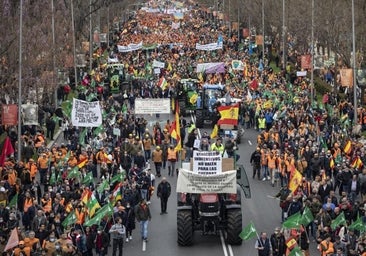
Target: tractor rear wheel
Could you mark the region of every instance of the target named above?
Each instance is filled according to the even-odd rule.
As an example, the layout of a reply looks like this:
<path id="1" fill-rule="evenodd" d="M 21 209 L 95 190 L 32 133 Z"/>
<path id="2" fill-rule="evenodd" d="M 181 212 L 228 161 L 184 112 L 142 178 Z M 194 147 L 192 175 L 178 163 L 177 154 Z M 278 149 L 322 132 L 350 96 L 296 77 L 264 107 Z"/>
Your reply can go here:
<path id="1" fill-rule="evenodd" d="M 188 246 L 192 245 L 193 241 L 193 231 L 192 212 L 189 210 L 181 210 L 177 212 L 177 223 L 178 241 L 178 245 L 183 246 Z"/>
<path id="2" fill-rule="evenodd" d="M 204 116 L 203 110 L 196 110 L 196 127 L 199 128 L 203 128 L 204 124 L 204 118 L 203 114 Z"/>
<path id="3" fill-rule="evenodd" d="M 183 116 L 186 116 L 186 111 L 187 113 L 186 108 L 186 102 L 184 100 L 180 100 L 178 101 L 179 107 L 180 114 L 179 112 L 179 114 Z"/>
<path id="4" fill-rule="evenodd" d="M 227 230 L 226 228 L 227 235 L 226 240 L 228 244 L 235 245 L 240 245 L 242 244 L 242 240 L 239 236 L 241 232 L 242 228 L 242 216 L 241 209 L 229 209 L 227 212 Z"/>

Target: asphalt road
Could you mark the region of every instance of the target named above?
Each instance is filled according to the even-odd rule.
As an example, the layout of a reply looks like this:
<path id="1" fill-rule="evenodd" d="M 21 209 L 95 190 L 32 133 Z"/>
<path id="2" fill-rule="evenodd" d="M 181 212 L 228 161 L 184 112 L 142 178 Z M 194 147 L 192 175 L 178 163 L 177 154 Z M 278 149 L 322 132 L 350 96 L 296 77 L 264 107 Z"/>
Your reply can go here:
<path id="1" fill-rule="evenodd" d="M 148 243 L 142 242 L 138 223 L 133 233 L 133 240 L 124 244 L 124 253 L 132 256 L 143 255 L 148 255 L 152 256 L 161 255 L 174 256 L 233 256 L 246 255 L 244 256 L 258 255 L 254 247 L 256 238 L 245 242 L 240 246 L 232 246 L 225 243 L 223 237 L 217 236 L 203 236 L 198 232 L 195 233 L 193 246 L 187 247 L 178 246 L 177 241 L 176 206 L 176 196 L 175 192 L 177 176 L 172 177 L 167 175 L 167 170 L 163 170 L 161 175 L 166 176 L 172 187 L 172 194 L 168 202 L 168 214 L 160 215 L 160 202 L 155 193 L 152 198 L 150 207 L 152 215 L 152 219 L 149 225 L 149 239 Z M 279 187 L 272 187 L 269 181 L 259 181 L 256 179 L 252 179 L 252 169 L 249 162 L 251 154 L 256 149 L 256 143 L 257 131 L 251 129 L 245 131 L 238 152 L 240 155 L 239 164 L 242 164 L 246 170 L 250 183 L 252 197 L 249 200 L 242 196 L 243 226 L 247 225 L 252 220 L 258 232 L 267 232 L 270 236 L 273 232 L 275 227 L 281 225 L 279 201 L 271 197 L 279 191 Z M 167 119 L 174 120 L 174 115 L 161 115 L 159 120 L 154 116 L 144 116 L 149 122 L 149 129 L 158 120 L 163 127 Z M 316 246 L 312 242 L 311 247 L 310 255 L 317 255 Z M 200 132 L 206 131 L 210 134 L 212 128 L 208 123 L 205 129 L 200 129 Z M 112 249 L 110 246 L 108 255 L 112 255 Z M 161 178 L 156 178 L 156 187 Z M 56 143 L 62 143 L 62 139 L 57 139 Z M 187 121 L 192 120 L 188 116 Z"/>

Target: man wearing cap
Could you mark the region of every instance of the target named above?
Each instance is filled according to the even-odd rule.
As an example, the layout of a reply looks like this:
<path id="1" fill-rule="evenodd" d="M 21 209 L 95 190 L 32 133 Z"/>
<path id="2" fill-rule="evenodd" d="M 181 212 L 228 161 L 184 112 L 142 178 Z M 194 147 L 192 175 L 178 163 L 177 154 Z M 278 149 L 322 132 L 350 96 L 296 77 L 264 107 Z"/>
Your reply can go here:
<path id="1" fill-rule="evenodd" d="M 155 167 L 156 175 L 159 177 L 161 177 L 161 170 L 163 158 L 162 151 L 160 147 L 161 146 L 156 146 L 156 148 L 153 152 L 152 155 L 152 159 L 154 163 Z"/>
<path id="2" fill-rule="evenodd" d="M 163 214 L 167 214 L 167 205 L 168 199 L 171 193 L 171 187 L 170 183 L 166 180 L 166 177 L 163 177 L 161 182 L 159 184 L 157 190 L 157 195 L 161 202 L 161 215 Z"/>
<path id="3" fill-rule="evenodd" d="M 113 242 L 113 251 L 112 255 L 115 256 L 116 256 L 117 250 L 118 248 L 119 254 L 117 255 L 122 256 L 123 252 L 123 239 L 126 232 L 125 226 L 122 223 L 122 219 L 118 217 L 116 218 L 115 219 L 115 224 L 110 227 L 109 233 L 111 234 L 111 238 Z"/>

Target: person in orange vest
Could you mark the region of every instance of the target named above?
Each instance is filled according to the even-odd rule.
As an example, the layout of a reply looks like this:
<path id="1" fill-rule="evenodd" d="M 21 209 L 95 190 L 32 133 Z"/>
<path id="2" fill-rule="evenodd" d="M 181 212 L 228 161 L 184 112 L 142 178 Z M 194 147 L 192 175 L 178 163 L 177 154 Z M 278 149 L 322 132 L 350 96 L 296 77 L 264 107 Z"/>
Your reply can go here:
<path id="1" fill-rule="evenodd" d="M 34 144 L 35 142 L 35 148 L 37 149 L 41 147 L 42 145 L 43 147 L 45 143 L 45 139 L 44 136 L 41 132 L 37 132 L 37 135 L 36 133 Z"/>
<path id="2" fill-rule="evenodd" d="M 178 153 L 177 151 L 171 143 L 167 151 L 168 169 L 168 175 L 174 176 L 175 166 L 176 163 L 178 159 Z"/>
<path id="3" fill-rule="evenodd" d="M 22 221 L 26 231 L 31 229 L 31 225 L 32 219 L 35 213 L 35 207 L 34 205 L 36 200 L 32 197 L 29 191 L 28 190 L 25 194 L 25 198 L 23 200 L 22 208 L 23 212 Z"/>
<path id="4" fill-rule="evenodd" d="M 27 164 L 26 164 L 25 168 L 28 168 L 30 172 L 31 181 L 32 180 L 34 180 L 38 171 L 37 165 L 36 164 L 32 158 L 31 158 Z"/>
<path id="5" fill-rule="evenodd" d="M 41 200 L 41 205 L 45 213 L 50 213 L 52 210 L 52 198 L 51 198 L 49 193 L 45 193 L 42 199 Z"/>
<path id="6" fill-rule="evenodd" d="M 49 158 L 48 158 L 46 153 L 42 153 L 42 155 L 38 158 L 37 162 L 37 166 L 40 173 L 40 180 L 41 184 L 44 184 L 45 182 L 46 176 L 49 166 Z"/>
<path id="7" fill-rule="evenodd" d="M 14 249 L 14 256 L 22 256 L 20 255 L 30 256 L 31 254 L 31 248 L 27 246 L 25 246 L 25 243 L 22 239 L 20 242 L 19 240 L 18 247 Z"/>
<path id="8" fill-rule="evenodd" d="M 321 253 L 321 256 L 326 256 L 330 255 L 334 253 L 334 245 L 332 241 L 331 243 L 331 236 L 329 235 L 327 235 L 323 241 L 322 240 L 318 247 L 318 248 Z"/>
<path id="9" fill-rule="evenodd" d="M 29 233 L 29 237 L 26 237 L 24 240 L 25 245 L 26 247 L 30 247 L 32 251 L 37 251 L 40 247 L 40 243 L 39 239 L 35 237 L 35 233 L 34 231 L 30 231 Z"/>

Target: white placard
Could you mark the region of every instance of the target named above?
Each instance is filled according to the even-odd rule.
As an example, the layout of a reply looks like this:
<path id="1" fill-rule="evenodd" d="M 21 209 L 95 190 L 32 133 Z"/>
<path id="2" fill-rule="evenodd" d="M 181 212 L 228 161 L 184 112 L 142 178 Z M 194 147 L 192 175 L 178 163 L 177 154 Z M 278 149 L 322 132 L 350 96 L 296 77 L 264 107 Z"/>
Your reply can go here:
<path id="1" fill-rule="evenodd" d="M 170 99 L 154 98 L 156 99 L 147 98 L 149 99 L 141 99 L 139 98 L 135 100 L 135 114 L 170 114 L 171 110 L 170 109 L 171 105 L 170 103 Z"/>
<path id="2" fill-rule="evenodd" d="M 223 172 L 223 173 L 215 175 L 201 175 L 184 169 L 180 169 L 179 171 L 177 183 L 177 192 L 186 193 L 196 193 L 200 194 L 205 193 L 233 193 L 233 194 L 237 192 L 236 177 L 236 172 L 235 170 Z"/>
<path id="3" fill-rule="evenodd" d="M 121 136 L 121 130 L 118 128 L 113 128 L 113 135 L 117 136 Z"/>
<path id="4" fill-rule="evenodd" d="M 297 77 L 305 77 L 307 75 L 307 71 L 297 71 Z"/>
<path id="5" fill-rule="evenodd" d="M 160 74 L 161 70 L 160 72 L 160 68 L 154 68 L 154 74 Z"/>
<path id="6" fill-rule="evenodd" d="M 156 60 L 154 60 L 152 66 L 153 67 L 160 68 L 164 68 L 165 66 L 165 62 L 161 62 Z"/>
<path id="7" fill-rule="evenodd" d="M 73 105 L 71 115 L 72 125 L 78 127 L 99 127 L 102 123 L 101 107 L 100 106 L 99 101 L 89 102 L 73 98 Z"/>
<path id="8" fill-rule="evenodd" d="M 199 149 L 201 144 L 201 140 L 197 139 L 195 139 L 194 143 L 193 148 Z"/>
<path id="9" fill-rule="evenodd" d="M 194 151 L 193 154 L 193 164 L 192 168 L 194 173 L 202 175 L 214 175 L 222 173 L 222 157 L 220 153 L 221 152 L 213 151 Z"/>

